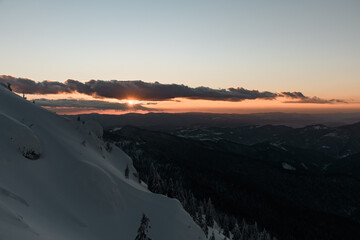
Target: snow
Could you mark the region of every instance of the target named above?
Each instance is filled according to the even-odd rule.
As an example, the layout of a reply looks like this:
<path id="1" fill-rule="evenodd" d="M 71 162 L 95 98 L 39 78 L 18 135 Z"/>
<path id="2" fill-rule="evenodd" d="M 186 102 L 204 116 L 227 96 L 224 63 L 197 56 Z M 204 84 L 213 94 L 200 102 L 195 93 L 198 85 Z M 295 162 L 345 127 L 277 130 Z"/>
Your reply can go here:
<path id="1" fill-rule="evenodd" d="M 292 171 L 296 170 L 296 168 L 285 162 L 283 162 L 282 165 L 283 169 L 287 170 L 291 170 Z"/>
<path id="2" fill-rule="evenodd" d="M 322 169 L 324 172 L 328 167 L 329 165 L 330 167 L 330 164 L 325 164 Z"/>
<path id="3" fill-rule="evenodd" d="M 196 239 L 206 239 L 204 234 L 177 200 L 168 198 L 162 195 L 150 193 L 133 175 L 136 171 L 130 158 L 119 148 L 112 146 L 111 151 L 107 149 L 102 139 L 102 127 L 94 121 L 72 121 L 50 112 L 16 95 L 0 85 L 0 223 L 0 239 L 26 240 L 93 240 L 134 239 L 143 212 L 149 217 L 151 228 L 149 235 L 153 239 L 160 240 L 171 239 L 175 240 Z M 40 156 L 35 160 L 24 157 L 24 152 L 29 150 L 36 152 Z M 128 164 L 130 171 L 130 179 L 125 179 L 124 170 Z"/>
<path id="4" fill-rule="evenodd" d="M 349 156 L 352 154 L 349 152 L 345 153 L 342 155 L 338 157 L 340 158 L 344 158 Z"/>
<path id="5" fill-rule="evenodd" d="M 0 113 L 0 122 L 1 128 L 6 131 L 1 131 L 2 136 L 1 137 L 7 141 L 1 143 L 0 149 L 11 149 L 15 151 L 18 151 L 22 153 L 22 155 L 26 155 L 31 152 L 35 153 L 39 155 L 42 153 L 41 146 L 39 140 L 36 135 L 29 127 L 22 123 L 4 114 Z"/>
<path id="6" fill-rule="evenodd" d="M 287 149 L 280 144 L 276 143 L 269 143 L 273 146 L 279 148 L 285 151 L 289 151 Z"/>
<path id="7" fill-rule="evenodd" d="M 304 169 L 308 170 L 308 168 L 302 161 L 301 165 L 302 165 Z"/>
<path id="8" fill-rule="evenodd" d="M 317 130 L 328 129 L 328 127 L 321 125 L 314 125 L 312 126 L 314 130 Z"/>
<path id="9" fill-rule="evenodd" d="M 338 135 L 338 133 L 336 132 L 332 132 L 328 133 L 322 136 L 325 137 L 337 137 Z"/>
<path id="10" fill-rule="evenodd" d="M 122 127 L 116 127 L 118 128 L 114 128 L 110 130 L 110 132 L 114 132 L 118 131 L 122 129 Z"/>

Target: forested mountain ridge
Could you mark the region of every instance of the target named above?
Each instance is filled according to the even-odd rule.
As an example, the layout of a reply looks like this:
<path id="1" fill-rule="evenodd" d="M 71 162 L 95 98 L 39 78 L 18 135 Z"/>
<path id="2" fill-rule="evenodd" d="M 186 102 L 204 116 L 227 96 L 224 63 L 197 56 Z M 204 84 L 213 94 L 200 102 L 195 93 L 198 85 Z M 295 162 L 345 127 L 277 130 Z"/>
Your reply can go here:
<path id="1" fill-rule="evenodd" d="M 218 132 L 211 133 L 217 139 L 205 138 L 197 134 L 197 138 L 185 136 L 177 136 L 172 132 L 165 132 L 151 131 L 129 126 L 104 133 L 106 139 L 117 144 L 133 157 L 135 166 L 142 172 L 150 162 L 154 164 L 164 179 L 177 179 L 187 189 L 191 189 L 195 196 L 200 199 L 211 197 L 216 209 L 240 220 L 244 218 L 249 222 L 257 221 L 260 226 L 264 227 L 280 239 L 355 239 L 360 236 L 359 219 L 360 183 L 352 177 L 336 172 L 327 172 L 326 168 L 337 162 L 338 158 L 330 157 L 325 153 L 320 151 L 293 146 L 281 145 L 266 141 L 248 145 L 220 138 Z M 194 130 L 187 129 L 175 131 L 178 135 L 187 131 L 200 132 L 204 130 Z"/>

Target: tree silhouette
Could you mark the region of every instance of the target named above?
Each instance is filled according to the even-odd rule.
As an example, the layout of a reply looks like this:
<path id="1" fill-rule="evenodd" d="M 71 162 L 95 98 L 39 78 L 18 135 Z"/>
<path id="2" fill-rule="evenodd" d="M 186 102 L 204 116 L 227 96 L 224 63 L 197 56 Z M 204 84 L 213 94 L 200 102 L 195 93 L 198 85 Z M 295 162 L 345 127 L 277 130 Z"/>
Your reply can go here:
<path id="1" fill-rule="evenodd" d="M 140 226 L 137 231 L 138 233 L 135 239 L 136 240 L 150 240 L 152 239 L 147 236 L 150 226 L 150 221 L 148 217 L 143 213 Z"/>

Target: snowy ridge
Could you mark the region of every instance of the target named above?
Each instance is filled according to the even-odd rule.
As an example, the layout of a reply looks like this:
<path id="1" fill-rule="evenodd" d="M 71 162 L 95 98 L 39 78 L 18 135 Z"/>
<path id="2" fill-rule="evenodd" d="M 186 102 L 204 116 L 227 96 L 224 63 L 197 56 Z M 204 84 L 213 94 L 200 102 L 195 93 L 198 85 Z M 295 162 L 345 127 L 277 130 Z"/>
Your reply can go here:
<path id="1" fill-rule="evenodd" d="M 102 140 L 102 127 L 95 122 L 72 121 L 43 109 L 0 86 L 0 239 L 27 240 L 60 240 L 135 239 L 136 233 L 139 226 L 142 213 L 146 214 L 150 220 L 151 228 L 148 235 L 155 240 L 170 239 L 174 240 L 205 239 L 205 235 L 184 210 L 178 201 L 161 195 L 151 193 L 139 183 L 131 159 L 121 150 L 114 146 L 107 146 Z M 124 171 L 127 165 L 130 170 L 129 179 L 125 178 Z"/>

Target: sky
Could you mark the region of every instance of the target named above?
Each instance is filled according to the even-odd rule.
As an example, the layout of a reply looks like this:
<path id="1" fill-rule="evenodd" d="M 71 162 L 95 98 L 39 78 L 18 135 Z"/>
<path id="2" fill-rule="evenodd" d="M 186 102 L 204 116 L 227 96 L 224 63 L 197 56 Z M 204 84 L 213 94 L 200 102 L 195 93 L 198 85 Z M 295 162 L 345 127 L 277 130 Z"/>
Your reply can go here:
<path id="1" fill-rule="evenodd" d="M 110 0 L 88 1 L 16 0 L 0 0 L 0 74 L 20 78 L 26 78 L 39 82 L 47 80 L 63 83 L 69 78 L 84 83 L 90 80 L 139 80 L 151 84 L 159 82 L 159 87 L 173 84 L 188 86 L 194 93 L 200 85 L 213 90 L 235 88 L 275 93 L 290 92 L 301 92 L 307 99 L 340 100 L 331 102 L 314 103 L 307 100 L 294 103 L 292 98 L 279 97 L 268 99 L 239 99 L 235 101 L 221 99 L 204 99 L 198 96 L 185 97 L 181 94 L 167 100 L 139 99 L 120 99 L 92 93 L 80 94 L 77 88 L 66 94 L 53 94 L 29 95 L 30 99 L 52 99 L 67 98 L 86 100 L 116 101 L 120 104 L 132 100 L 146 111 L 222 111 L 226 112 L 261 111 L 300 111 L 318 109 L 322 111 L 340 111 L 344 109 L 360 110 L 360 0 L 288 0 L 186 1 L 130 1 Z M 142 110 L 137 107 L 126 109 L 133 112 Z M 123 108 L 119 107 L 116 112 L 124 112 Z M 61 105 L 58 100 L 57 107 Z"/>

